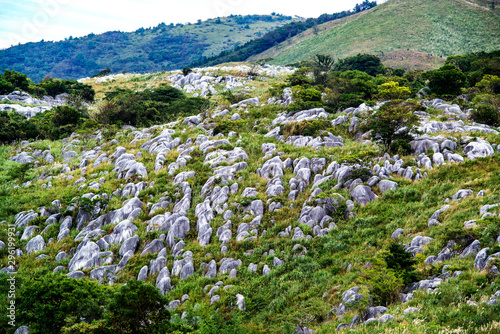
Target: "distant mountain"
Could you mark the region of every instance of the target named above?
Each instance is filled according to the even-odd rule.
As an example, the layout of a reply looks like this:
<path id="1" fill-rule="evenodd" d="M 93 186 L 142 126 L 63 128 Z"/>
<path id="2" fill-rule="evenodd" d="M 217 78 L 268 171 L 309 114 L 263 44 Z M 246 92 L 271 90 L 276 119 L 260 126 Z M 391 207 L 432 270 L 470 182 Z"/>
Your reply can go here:
<path id="1" fill-rule="evenodd" d="M 300 35 L 306 30 L 314 34 L 319 33 L 320 29 L 325 29 L 333 24 L 334 25 L 347 19 L 355 17 L 367 10 L 373 8 L 378 4 L 374 1 L 365 0 L 360 4 L 356 4 L 354 9 L 331 14 L 324 14 L 316 18 L 309 18 L 305 21 L 288 23 L 269 32 L 260 38 L 252 40 L 243 45 L 238 47 L 233 50 L 225 51 L 213 57 L 205 58 L 191 65 L 194 66 L 211 66 L 227 62 L 236 62 L 248 60 L 262 53 L 266 55 L 266 51 L 285 41 L 290 42 L 295 36 Z"/>
<path id="2" fill-rule="evenodd" d="M 202 58 L 216 55 L 225 50 L 230 50 L 251 40 L 262 36 L 267 32 L 285 24 L 298 20 L 291 17 L 279 15 L 255 15 L 223 17 L 185 25 L 161 24 L 153 28 L 141 28 L 133 32 L 112 31 L 97 35 L 93 34 L 80 38 L 69 38 L 59 42 L 44 41 L 14 46 L 0 51 L 0 70 L 11 69 L 25 73 L 35 81 L 40 81 L 46 75 L 61 78 L 79 78 L 93 75 L 108 66 L 113 72 L 147 72 L 178 69 Z"/>
<path id="3" fill-rule="evenodd" d="M 342 58 L 360 53 L 368 53 L 377 55 L 390 62 L 391 66 L 406 67 L 409 63 L 413 67 L 420 64 L 424 70 L 442 63 L 439 58 L 451 55 L 500 49 L 500 5 L 492 11 L 488 1 L 482 0 L 471 1 L 461 0 L 390 0 L 360 15 L 346 18 L 336 24 L 327 23 L 318 27 L 315 35 L 311 29 L 253 57 L 249 60 L 273 57 L 273 64 L 288 64 L 307 59 L 316 54 L 330 54 L 337 58 Z M 424 53 L 428 59 L 427 63 L 407 61 L 408 51 Z M 404 54 L 399 63 L 393 55 Z"/>

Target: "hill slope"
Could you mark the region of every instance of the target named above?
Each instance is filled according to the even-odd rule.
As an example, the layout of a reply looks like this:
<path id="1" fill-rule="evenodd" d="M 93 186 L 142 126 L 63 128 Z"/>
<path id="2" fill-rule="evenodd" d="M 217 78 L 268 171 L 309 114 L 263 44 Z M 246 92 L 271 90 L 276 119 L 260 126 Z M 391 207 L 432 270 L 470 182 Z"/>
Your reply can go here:
<path id="1" fill-rule="evenodd" d="M 494 50 L 500 48 L 500 16 L 497 10 L 493 11 L 476 3 L 469 2 L 462 0 L 422 0 L 418 1 L 402 0 L 391 0 L 372 9 L 365 14 L 349 20 L 344 24 L 336 26 L 305 39 L 294 45 L 286 41 L 273 49 L 267 51 L 257 58 L 265 58 L 273 54 L 275 64 L 286 64 L 306 59 L 317 53 L 333 54 L 337 59 L 361 53 L 368 53 L 382 55 L 388 52 L 403 50 L 417 51 L 440 57 L 456 54 L 463 54 L 471 52 Z"/>
<path id="2" fill-rule="evenodd" d="M 98 35 L 91 34 L 81 38 L 71 38 L 58 42 L 44 41 L 19 45 L 0 51 L 0 70 L 11 69 L 25 73 L 31 78 L 39 82 L 47 74 L 61 78 L 79 78 L 93 75 L 107 66 L 114 72 L 148 72 L 164 70 L 178 69 L 200 59 L 203 56 L 208 57 L 247 42 L 279 26 L 293 21 L 292 17 L 277 15 L 250 15 L 248 16 L 234 16 L 203 21 L 196 24 L 180 25 L 172 25 L 161 24 L 156 27 L 147 29 L 141 28 L 133 32 L 113 31 Z"/>

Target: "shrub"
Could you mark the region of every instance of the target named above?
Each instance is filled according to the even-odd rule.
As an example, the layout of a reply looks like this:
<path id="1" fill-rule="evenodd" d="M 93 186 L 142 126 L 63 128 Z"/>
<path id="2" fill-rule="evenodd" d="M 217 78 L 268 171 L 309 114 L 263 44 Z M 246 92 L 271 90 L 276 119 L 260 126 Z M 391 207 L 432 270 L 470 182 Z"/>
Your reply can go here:
<path id="1" fill-rule="evenodd" d="M 476 122 L 485 124 L 493 126 L 497 126 L 500 125 L 500 112 L 495 106 L 486 104 L 479 104 L 476 108 L 472 110 L 470 118 Z"/>
<path id="2" fill-rule="evenodd" d="M 188 67 L 184 67 L 182 70 L 183 75 L 186 76 L 193 71 L 192 70 L 192 69 Z"/>
<path id="3" fill-rule="evenodd" d="M 319 108 L 323 106 L 322 102 L 322 96 L 321 92 L 314 88 L 306 88 L 299 86 L 294 86 L 292 89 L 293 93 L 293 97 L 294 101 L 288 108 L 289 111 L 293 111 L 306 110 L 315 108 Z"/>
<path id="4" fill-rule="evenodd" d="M 389 245 L 387 253 L 383 256 L 388 268 L 394 270 L 397 276 L 401 278 L 404 284 L 408 284 L 414 281 L 418 280 L 418 277 L 415 266 L 417 264 L 417 260 L 413 257 L 412 253 L 407 252 L 403 246 L 394 242 Z"/>
<path id="5" fill-rule="evenodd" d="M 408 149 L 409 147 L 408 143 L 413 139 L 413 131 L 414 133 L 418 121 L 418 117 L 412 113 L 413 106 L 409 103 L 398 100 L 395 100 L 385 104 L 369 119 L 363 127 L 366 130 L 372 130 L 371 136 L 373 140 L 379 141 L 382 145 L 385 152 L 395 152 L 399 149 L 404 148 Z"/>
<path id="6" fill-rule="evenodd" d="M 429 87 L 434 94 L 441 95 L 453 95 L 455 96 L 461 94 L 461 88 L 465 87 L 467 83 L 467 79 L 466 75 L 462 73 L 459 69 L 452 65 L 445 65 L 439 69 L 426 72 L 423 77 L 429 80 Z"/>
<path id="7" fill-rule="evenodd" d="M 311 84 L 311 80 L 308 75 L 312 72 L 312 69 L 308 67 L 302 67 L 297 70 L 287 78 L 287 84 L 290 86 L 307 86 Z"/>
<path id="8" fill-rule="evenodd" d="M 160 332 L 164 333 L 169 332 L 170 326 L 170 314 L 167 308 L 168 304 L 168 300 L 160 294 L 159 290 L 154 287 L 139 280 L 131 280 L 121 287 L 113 296 L 113 298 L 107 307 L 106 317 L 108 328 L 120 333 L 145 333 Z"/>
<path id="9" fill-rule="evenodd" d="M 354 70 L 364 72 L 372 76 L 376 76 L 378 74 L 383 74 L 387 71 L 381 62 L 380 58 L 374 55 L 366 54 L 358 54 L 358 55 L 338 60 L 338 61 L 334 69 L 337 71 L 350 71 Z"/>
<path id="10" fill-rule="evenodd" d="M 315 137 L 319 135 L 321 131 L 325 130 L 330 127 L 331 127 L 331 123 L 327 120 L 321 120 L 316 120 L 296 122 L 291 122 L 284 125 L 282 129 L 282 133 L 286 136 L 295 136 L 300 135 L 307 136 L 311 136 Z"/>
<path id="11" fill-rule="evenodd" d="M 104 309 L 107 299 L 107 288 L 101 286 L 96 282 L 88 280 L 77 280 L 64 276 L 55 276 L 49 275 L 29 283 L 20 291 L 19 296 L 16 300 L 16 305 L 19 309 L 18 314 L 19 322 L 27 325 L 36 332 L 51 333 L 60 333 L 62 327 L 85 321 L 90 323 L 94 320 L 99 319 L 103 315 Z"/>
<path id="12" fill-rule="evenodd" d="M 387 267 L 387 265 L 382 259 L 372 259 L 371 263 L 368 268 L 364 268 L 362 271 L 360 280 L 362 284 L 368 286 L 374 305 L 380 305 L 387 306 L 399 300 L 399 294 L 403 287 L 403 279 L 397 276 L 395 272 Z"/>
<path id="13" fill-rule="evenodd" d="M 378 86 L 378 92 L 379 96 L 383 99 L 405 99 L 410 97 L 411 91 L 408 87 L 400 87 L 398 82 L 393 81 L 389 81 L 389 82 L 382 84 Z"/>

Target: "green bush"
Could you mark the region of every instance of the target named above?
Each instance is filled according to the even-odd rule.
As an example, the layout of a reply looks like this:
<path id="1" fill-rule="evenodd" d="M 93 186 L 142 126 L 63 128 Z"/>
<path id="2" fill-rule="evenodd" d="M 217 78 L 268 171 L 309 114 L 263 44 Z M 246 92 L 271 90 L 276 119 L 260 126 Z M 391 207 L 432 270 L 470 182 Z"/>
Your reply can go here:
<path id="1" fill-rule="evenodd" d="M 296 122 L 292 122 L 285 124 L 282 128 L 282 133 L 286 136 L 296 136 L 300 135 L 317 137 L 323 131 L 331 127 L 331 123 L 327 120 L 321 120 L 316 120 Z"/>
<path id="2" fill-rule="evenodd" d="M 322 96 L 321 92 L 314 88 L 305 88 L 301 86 L 295 86 L 292 88 L 293 94 L 293 103 L 287 107 L 289 111 L 295 111 L 306 110 L 315 108 L 319 108 L 323 106 L 322 101 Z"/>
<path id="3" fill-rule="evenodd" d="M 486 104 L 479 104 L 476 108 L 472 110 L 470 118 L 476 122 L 485 124 L 493 126 L 500 126 L 500 112 L 495 106 Z"/>
<path id="4" fill-rule="evenodd" d="M 378 305 L 387 306 L 399 300 L 399 294 L 403 288 L 404 282 L 394 271 L 388 268 L 384 260 L 378 259 L 372 259 L 371 263 L 368 267 L 363 269 L 360 278 L 360 282 L 368 287 L 374 305 Z"/>
<path id="5" fill-rule="evenodd" d="M 413 134 L 419 119 L 413 112 L 414 106 L 408 102 L 395 100 L 385 104 L 362 126 L 363 130 L 372 130 L 372 140 L 378 141 L 382 144 L 384 152 L 390 152 L 395 153 L 402 148 L 409 148 L 408 144 L 413 138 Z"/>
<path id="6" fill-rule="evenodd" d="M 412 253 L 407 252 L 403 246 L 393 241 L 388 247 L 388 251 L 383 257 L 386 263 L 388 268 L 394 271 L 396 275 L 402 279 L 404 284 L 408 284 L 414 281 L 417 281 L 419 277 L 418 276 L 415 265 L 417 264 L 417 260 L 414 258 Z"/>
<path id="7" fill-rule="evenodd" d="M 461 94 L 461 88 L 465 87 L 467 83 L 467 79 L 466 75 L 462 73 L 459 69 L 452 65 L 445 65 L 439 69 L 426 72 L 423 77 L 429 80 L 429 87 L 431 90 L 431 92 L 437 95 L 450 95 L 455 96 Z"/>

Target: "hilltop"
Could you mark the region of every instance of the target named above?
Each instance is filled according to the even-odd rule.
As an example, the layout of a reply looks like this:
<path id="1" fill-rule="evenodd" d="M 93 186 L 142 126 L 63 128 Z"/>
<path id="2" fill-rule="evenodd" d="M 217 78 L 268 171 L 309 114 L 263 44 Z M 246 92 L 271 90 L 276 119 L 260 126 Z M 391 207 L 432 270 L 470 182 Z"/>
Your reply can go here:
<path id="1" fill-rule="evenodd" d="M 150 28 L 141 28 L 133 32 L 112 31 L 101 34 L 92 34 L 79 38 L 70 37 L 60 42 L 43 41 L 15 46 L 0 51 L 0 69 L 13 69 L 27 74 L 32 79 L 38 82 L 48 75 L 65 79 L 76 79 L 93 75 L 107 67 L 114 72 L 130 72 L 143 73 L 157 71 L 179 69 L 203 57 L 210 57 L 259 37 L 279 26 L 298 20 L 291 17 L 279 15 L 253 15 L 241 16 L 235 15 L 198 22 L 194 24 L 163 24 Z"/>
<path id="2" fill-rule="evenodd" d="M 491 10 L 487 1 L 470 2 L 462 0 L 424 0 L 420 1 L 402 0 L 390 0 L 358 16 L 345 18 L 340 24 L 319 26 L 318 33 L 314 34 L 311 29 L 264 52 L 249 59 L 254 61 L 258 59 L 273 58 L 271 64 L 288 64 L 309 59 L 315 54 L 329 54 L 337 58 L 343 58 L 361 53 L 367 53 L 376 55 L 387 61 L 388 66 L 409 68 L 406 61 L 396 62 L 387 60 L 387 53 L 415 52 L 426 53 L 429 60 L 422 64 L 421 69 L 437 68 L 441 58 L 454 54 L 466 54 L 472 52 L 495 50 L 500 46 L 500 9 Z"/>

